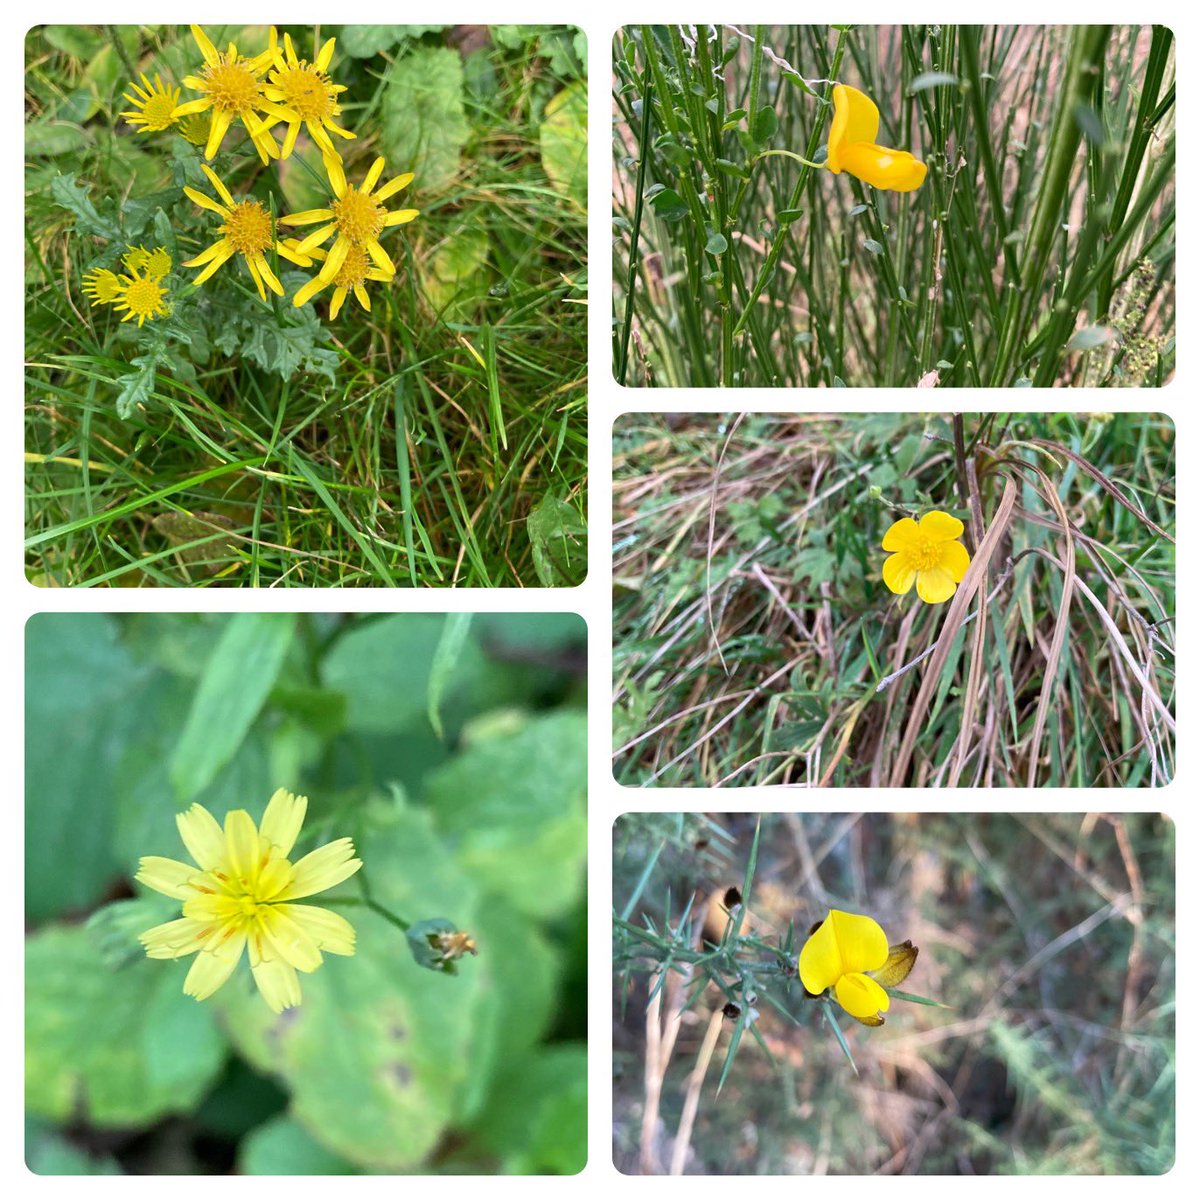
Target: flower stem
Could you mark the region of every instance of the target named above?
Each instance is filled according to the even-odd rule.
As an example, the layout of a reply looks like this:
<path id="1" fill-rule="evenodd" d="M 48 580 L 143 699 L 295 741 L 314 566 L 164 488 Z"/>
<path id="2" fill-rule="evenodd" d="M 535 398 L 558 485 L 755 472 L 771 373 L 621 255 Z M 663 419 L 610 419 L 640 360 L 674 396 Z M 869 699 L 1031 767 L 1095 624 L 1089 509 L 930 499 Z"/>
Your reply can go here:
<path id="1" fill-rule="evenodd" d="M 410 929 L 412 922 L 403 919 L 375 900 L 371 894 L 365 875 L 365 868 L 358 872 L 358 881 L 363 895 L 359 897 L 330 897 L 322 898 L 322 904 L 335 906 L 366 907 L 405 933 Z"/>
<path id="2" fill-rule="evenodd" d="M 812 169 L 825 169 L 827 164 L 812 161 L 796 153 L 790 151 L 779 149 L 761 151 L 755 158 L 756 163 L 759 159 L 769 156 L 785 156 L 793 159 L 805 166 Z"/>

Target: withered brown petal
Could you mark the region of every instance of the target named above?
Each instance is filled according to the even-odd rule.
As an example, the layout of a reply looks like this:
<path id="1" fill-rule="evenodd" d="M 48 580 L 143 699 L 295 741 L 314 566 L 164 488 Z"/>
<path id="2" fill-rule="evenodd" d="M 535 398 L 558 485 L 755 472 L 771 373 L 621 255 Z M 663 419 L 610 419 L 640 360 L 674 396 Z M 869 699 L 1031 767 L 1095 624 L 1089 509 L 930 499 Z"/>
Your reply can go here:
<path id="1" fill-rule="evenodd" d="M 918 948 L 913 946 L 910 940 L 889 946 L 888 956 L 883 966 L 877 970 L 869 973 L 885 989 L 897 986 L 907 978 L 913 968 L 919 952 Z"/>

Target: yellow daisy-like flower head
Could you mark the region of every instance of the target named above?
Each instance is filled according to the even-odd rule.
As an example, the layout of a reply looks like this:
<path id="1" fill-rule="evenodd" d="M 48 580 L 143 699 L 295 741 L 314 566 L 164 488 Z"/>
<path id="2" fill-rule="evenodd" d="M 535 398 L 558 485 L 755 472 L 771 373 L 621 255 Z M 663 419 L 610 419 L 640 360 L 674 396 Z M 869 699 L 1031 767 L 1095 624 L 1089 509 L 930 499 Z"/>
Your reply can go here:
<path id="1" fill-rule="evenodd" d="M 83 275 L 82 291 L 90 300 L 93 307 L 103 304 L 112 304 L 120 297 L 122 286 L 120 277 L 111 270 L 104 268 L 97 268 Z"/>
<path id="2" fill-rule="evenodd" d="M 920 599 L 933 605 L 951 599 L 970 564 L 970 556 L 964 545 L 957 540 L 964 532 L 963 522 L 949 514 L 935 510 L 923 515 L 919 522 L 907 517 L 893 523 L 883 538 L 882 549 L 893 552 L 883 565 L 882 576 L 887 587 L 897 595 L 907 594 L 915 582 Z"/>
<path id="3" fill-rule="evenodd" d="M 122 262 L 129 271 L 143 273 L 156 280 L 161 280 L 170 272 L 172 265 L 171 257 L 164 247 L 159 247 L 149 250 L 143 246 L 129 246 L 128 251 L 122 258 Z"/>
<path id="4" fill-rule="evenodd" d="M 204 64 L 199 74 L 185 77 L 184 86 L 202 93 L 202 97 L 176 107 L 173 114 L 176 119 L 211 110 L 211 122 L 204 156 L 211 161 L 220 145 L 234 120 L 242 121 L 263 163 L 279 156 L 279 148 L 269 131 L 261 125 L 259 116 L 264 104 L 262 75 L 274 61 L 274 52 L 270 49 L 252 59 L 238 54 L 236 44 L 230 43 L 227 52 L 219 52 L 198 25 L 191 25 L 191 32 L 204 58 Z"/>
<path id="5" fill-rule="evenodd" d="M 182 902 L 182 917 L 139 934 L 149 958 L 170 959 L 196 955 L 183 985 L 184 993 L 204 1001 L 230 978 L 245 948 L 259 993 L 276 1014 L 302 1002 L 297 971 L 312 973 L 322 964 L 323 954 L 354 955 L 356 934 L 350 923 L 334 911 L 294 902 L 331 888 L 353 875 L 362 866 L 348 837 L 317 848 L 293 864 L 289 859 L 306 815 L 307 800 L 279 788 L 271 798 L 259 827 L 244 809 L 228 812 L 223 827 L 198 803 L 176 817 L 181 838 L 195 865 L 161 857 L 143 857 L 136 878 L 144 885 Z"/>
<path id="6" fill-rule="evenodd" d="M 363 309 L 368 312 L 372 309 L 370 299 L 365 284 L 369 281 L 388 283 L 393 277 L 375 265 L 362 248 L 351 246 L 337 274 L 327 283 L 317 276 L 304 285 L 297 294 L 296 305 L 302 305 L 332 283 L 334 290 L 329 309 L 330 320 L 336 318 L 348 294 L 352 292 Z M 308 251 L 308 256 L 319 261 L 327 260 L 328 253 L 319 247 Z M 287 245 L 297 253 L 298 243 L 290 239 Z"/>
<path id="7" fill-rule="evenodd" d="M 880 121 L 878 108 L 869 97 L 851 86 L 838 83 L 833 90 L 834 114 L 829 134 L 826 165 L 835 175 L 845 171 L 875 188 L 903 192 L 916 190 L 924 181 L 927 171 L 926 165 L 915 158 L 911 153 L 876 145 Z"/>
<path id="8" fill-rule="evenodd" d="M 119 276 L 119 296 L 113 303 L 116 311 L 123 312 L 122 323 L 136 318 L 139 328 L 147 321 L 169 314 L 168 293 L 160 279 L 131 269 L 130 275 Z"/>
<path id="9" fill-rule="evenodd" d="M 242 255 L 261 299 L 266 300 L 265 286 L 278 295 L 283 295 L 283 287 L 265 256 L 273 249 L 299 266 L 311 266 L 311 260 L 307 256 L 296 253 L 276 239 L 275 222 L 269 210 L 257 198 L 245 197 L 237 200 L 212 169 L 202 163 L 202 168 L 220 198 L 221 203 L 190 187 L 185 187 L 184 192 L 194 203 L 222 217 L 221 238 L 192 259 L 184 262 L 183 266 L 203 268 L 193 281 L 197 286 L 206 281 L 230 258 L 237 254 Z"/>
<path id="10" fill-rule="evenodd" d="M 159 75 L 155 73 L 153 84 L 143 72 L 140 76 L 142 87 L 135 83 L 130 84 L 130 92 L 123 93 L 123 98 L 133 106 L 132 110 L 123 111 L 120 115 L 140 133 L 159 132 L 168 129 L 177 122 L 176 110 L 179 104 L 180 88 L 165 86 Z"/>
<path id="11" fill-rule="evenodd" d="M 825 920 L 815 927 L 802 949 L 798 961 L 798 975 L 808 994 L 819 995 L 832 988 L 840 1006 L 861 1023 L 871 1026 L 882 1025 L 891 1001 L 885 987 L 895 987 L 907 977 L 917 957 L 917 950 L 909 941 L 890 947 L 882 927 L 872 918 L 831 909 Z"/>
<path id="12" fill-rule="evenodd" d="M 352 249 L 362 250 L 387 279 L 394 277 L 396 267 L 378 240 L 385 229 L 412 221 L 420 213 L 415 209 L 387 210 L 384 203 L 413 180 L 412 172 L 397 176 L 375 191 L 386 161 L 377 156 L 360 187 L 348 185 L 340 160 L 325 155 L 324 162 L 334 196 L 329 208 L 309 210 L 281 217 L 280 224 L 299 226 L 317 224 L 319 228 L 296 244 L 297 253 L 308 255 L 334 236 L 334 241 L 316 278 L 297 293 L 294 304 L 300 306 L 338 277 Z"/>
<path id="13" fill-rule="evenodd" d="M 347 89 L 333 83 L 328 74 L 336 39 L 329 39 L 324 43 L 312 64 L 298 58 L 289 34 L 284 34 L 284 50 L 281 54 L 276 47 L 276 30 L 271 28 L 271 45 L 276 55 L 276 65 L 269 75 L 263 93 L 265 98 L 263 127 L 268 129 L 280 121 L 288 125 L 279 157 L 286 159 L 291 155 L 301 128 L 306 127 L 314 142 L 326 156 L 340 158 L 329 133 L 351 140 L 356 136 L 333 121 L 341 112 L 337 97 Z"/>

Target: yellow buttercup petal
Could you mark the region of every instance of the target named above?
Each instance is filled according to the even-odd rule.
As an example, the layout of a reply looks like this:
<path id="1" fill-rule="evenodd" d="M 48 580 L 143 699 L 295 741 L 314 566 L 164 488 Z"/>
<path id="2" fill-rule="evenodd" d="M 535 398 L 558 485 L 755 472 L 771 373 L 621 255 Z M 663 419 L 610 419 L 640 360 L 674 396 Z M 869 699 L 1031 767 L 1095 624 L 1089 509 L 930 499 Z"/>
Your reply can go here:
<path id="1" fill-rule="evenodd" d="M 916 579 L 917 593 L 921 599 L 927 603 L 943 603 L 953 596 L 957 588 L 957 583 L 949 571 L 938 566 L 930 570 L 918 571 Z"/>
<path id="2" fill-rule="evenodd" d="M 911 565 L 906 555 L 902 553 L 894 553 L 884 562 L 882 576 L 885 583 L 889 590 L 898 595 L 906 594 L 912 587 L 917 577 L 917 572 Z"/>
<path id="3" fill-rule="evenodd" d="M 885 534 L 882 543 L 882 549 L 890 551 L 899 551 L 905 548 L 918 533 L 917 522 L 911 518 L 905 517 L 893 523 Z"/>
<path id="4" fill-rule="evenodd" d="M 943 544 L 940 551 L 939 567 L 949 572 L 952 578 L 956 583 L 961 582 L 970 564 L 970 557 L 966 547 L 959 541 L 950 541 Z"/>
<path id="5" fill-rule="evenodd" d="M 933 510 L 921 517 L 919 524 L 919 532 L 923 535 L 938 541 L 945 541 L 960 538 L 964 531 L 964 526 L 962 521 L 955 517 L 939 510 Z"/>

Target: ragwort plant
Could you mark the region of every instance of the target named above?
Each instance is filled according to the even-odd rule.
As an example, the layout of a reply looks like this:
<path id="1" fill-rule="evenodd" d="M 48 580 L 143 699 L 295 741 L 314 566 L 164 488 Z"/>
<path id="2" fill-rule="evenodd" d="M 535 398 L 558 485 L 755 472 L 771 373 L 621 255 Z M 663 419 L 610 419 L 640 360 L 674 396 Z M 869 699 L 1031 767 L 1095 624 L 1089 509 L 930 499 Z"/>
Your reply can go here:
<path id="1" fill-rule="evenodd" d="M 339 26 L 336 37 L 255 27 L 229 32 L 129 26 L 34 29 L 27 39 L 28 575 L 41 585 L 574 585 L 585 572 L 585 200 L 586 86 L 582 36 L 568 27 Z"/>
<path id="2" fill-rule="evenodd" d="M 1164 27 L 852 26 L 767 28 L 630 26 L 615 38 L 614 371 L 621 384 L 677 386 L 880 386 L 1159 385 L 1169 377 L 1174 363 L 1174 53 L 1172 32 Z"/>

